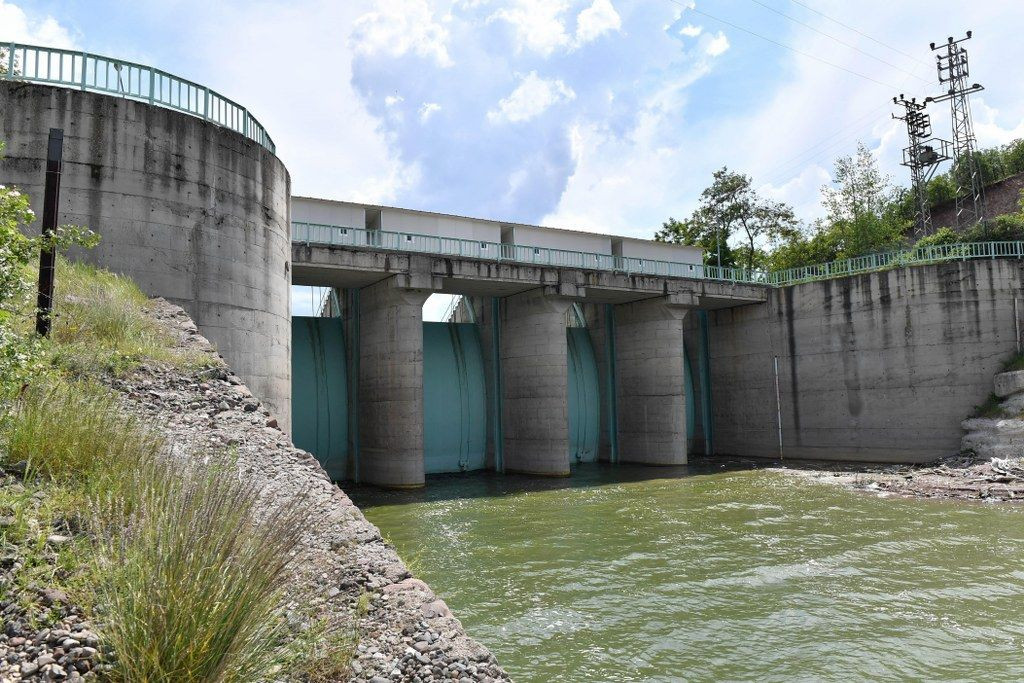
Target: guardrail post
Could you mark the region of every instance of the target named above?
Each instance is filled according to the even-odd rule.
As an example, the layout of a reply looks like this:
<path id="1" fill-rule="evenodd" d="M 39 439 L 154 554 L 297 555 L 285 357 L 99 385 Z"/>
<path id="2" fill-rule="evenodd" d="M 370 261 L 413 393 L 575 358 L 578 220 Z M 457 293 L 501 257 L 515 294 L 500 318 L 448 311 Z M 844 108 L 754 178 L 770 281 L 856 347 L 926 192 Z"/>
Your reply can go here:
<path id="1" fill-rule="evenodd" d="M 13 78 L 14 74 L 15 54 L 15 43 L 11 42 L 9 45 L 8 62 L 7 70 L 3 76 L 6 79 Z"/>
<path id="2" fill-rule="evenodd" d="M 87 87 L 87 73 L 88 53 L 84 51 L 81 53 L 82 61 L 82 71 L 80 81 L 80 90 L 85 91 Z"/>
<path id="3" fill-rule="evenodd" d="M 208 87 L 203 87 L 204 97 L 204 109 L 203 116 L 204 120 L 209 121 L 210 119 L 210 96 Z"/>
<path id="4" fill-rule="evenodd" d="M 155 98 L 155 70 L 152 68 L 149 69 L 150 75 L 149 98 L 149 102 L 151 105 L 154 104 Z M 180 103 L 180 97 L 179 99 L 179 105 Z"/>

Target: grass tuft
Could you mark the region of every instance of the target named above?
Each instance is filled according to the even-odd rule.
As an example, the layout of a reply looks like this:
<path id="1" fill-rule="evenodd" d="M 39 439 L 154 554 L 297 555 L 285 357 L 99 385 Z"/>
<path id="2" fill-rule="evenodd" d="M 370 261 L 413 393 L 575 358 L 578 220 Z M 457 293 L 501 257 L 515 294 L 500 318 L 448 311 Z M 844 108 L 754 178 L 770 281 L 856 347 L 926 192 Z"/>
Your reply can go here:
<path id="1" fill-rule="evenodd" d="M 983 404 L 975 407 L 975 417 L 993 419 L 1003 418 L 1008 415 L 1001 405 L 1002 400 L 994 394 L 990 394 Z"/>
<path id="2" fill-rule="evenodd" d="M 168 460 L 155 462 L 138 470 L 134 481 L 135 499 L 117 515 L 108 505 L 101 515 L 109 525 L 99 552 L 98 571 L 105 579 L 99 584 L 98 599 L 104 635 L 117 654 L 115 681 L 250 681 L 263 679 L 279 658 L 286 625 L 280 610 L 282 589 L 305 523 L 299 500 L 262 519 L 257 512 L 258 491 L 226 470 L 207 466 L 193 466 Z"/>
<path id="3" fill-rule="evenodd" d="M 163 447 L 163 440 L 135 418 L 123 413 L 109 390 L 93 382 L 58 380 L 30 385 L 15 404 L 4 431 L 4 453 L 1 460 L 6 464 L 26 463 L 27 478 L 37 478 L 69 485 L 89 496 L 125 495 L 124 489 L 137 463 L 153 458 Z"/>

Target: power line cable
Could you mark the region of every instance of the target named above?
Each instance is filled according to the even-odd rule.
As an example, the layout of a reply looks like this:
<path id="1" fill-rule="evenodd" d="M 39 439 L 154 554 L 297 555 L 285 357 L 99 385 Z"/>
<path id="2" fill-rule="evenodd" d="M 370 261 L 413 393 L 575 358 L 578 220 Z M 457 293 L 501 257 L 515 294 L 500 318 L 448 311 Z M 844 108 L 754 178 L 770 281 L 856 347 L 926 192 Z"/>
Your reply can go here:
<path id="1" fill-rule="evenodd" d="M 868 57 L 888 66 L 911 76 L 923 82 L 931 84 L 931 82 L 901 67 L 886 60 L 876 56 L 858 47 L 817 28 L 803 21 L 789 15 L 759 0 L 749 0 L 752 2 L 799 25 L 809 29 L 834 41 L 841 45 L 854 50 Z"/>
<path id="2" fill-rule="evenodd" d="M 750 30 L 736 24 L 684 3 L 679 0 L 668 0 L 671 2 L 691 11 L 728 26 L 788 50 L 805 57 L 879 85 L 884 86 L 892 90 L 900 90 L 897 86 L 892 85 L 826 60 Z"/>
<path id="3" fill-rule="evenodd" d="M 921 64 L 932 66 L 932 64 L 916 57 L 902 50 L 877 39 L 858 29 L 828 15 L 798 0 L 792 0 L 790 1 L 840 26 L 856 33 L 861 36 L 897 53 L 909 58 Z"/>

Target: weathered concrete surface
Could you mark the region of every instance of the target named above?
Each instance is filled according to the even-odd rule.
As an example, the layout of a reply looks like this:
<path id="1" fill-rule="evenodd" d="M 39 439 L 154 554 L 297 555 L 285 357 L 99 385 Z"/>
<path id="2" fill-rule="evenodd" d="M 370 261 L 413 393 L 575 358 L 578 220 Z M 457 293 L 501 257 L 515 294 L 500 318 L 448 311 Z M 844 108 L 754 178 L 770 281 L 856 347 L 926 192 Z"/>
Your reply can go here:
<path id="1" fill-rule="evenodd" d="M 962 433 L 960 422 L 992 392 L 992 378 L 1016 349 L 1013 299 L 1022 297 L 1022 264 L 1015 260 L 986 260 L 897 269 L 837 280 L 809 283 L 772 291 L 767 304 L 710 312 L 710 343 L 716 453 L 772 457 L 779 456 L 773 358 L 778 356 L 784 457 L 790 458 L 835 459 L 895 462 L 924 462 L 959 451 Z"/>
<path id="2" fill-rule="evenodd" d="M 502 367 L 504 456 L 505 471 L 555 476 L 566 475 L 570 472 L 568 416 L 568 356 L 565 315 L 572 301 L 544 288 L 505 298 L 502 304 L 500 347 Z"/>
<path id="3" fill-rule="evenodd" d="M 397 278 L 391 278 L 362 289 L 360 293 L 359 433 L 360 437 L 359 456 L 360 480 L 372 484 L 394 487 L 422 486 L 425 481 L 423 454 L 423 343 L 422 306 L 431 291 L 403 288 Z"/>
<path id="4" fill-rule="evenodd" d="M 683 334 L 683 325 L 688 309 L 659 299 L 614 306 L 619 461 L 658 465 L 679 465 L 687 462 L 687 447 Z"/>
<path id="5" fill-rule="evenodd" d="M 667 297 L 711 309 L 765 302 L 769 289 L 762 285 L 738 284 L 699 279 L 641 275 L 576 268 L 544 266 L 461 257 L 418 256 L 410 253 L 378 251 L 348 246 L 295 243 L 292 248 L 294 284 L 319 286 L 360 287 L 395 274 L 418 274 L 431 278 L 431 287 L 444 293 L 505 297 L 543 287 L 554 287 L 594 303 L 622 303 L 652 298 Z"/>
<path id="6" fill-rule="evenodd" d="M 162 296 L 182 306 L 285 426 L 290 418 L 290 272 L 289 175 L 280 160 L 251 139 L 191 116 L 133 101 L 69 89 L 5 81 L 0 83 L 0 136 L 8 145 L 0 166 L 0 183 L 15 184 L 31 195 L 37 215 L 41 216 L 48 130 L 53 126 L 64 129 L 64 156 L 59 221 L 87 226 L 103 236 L 97 249 L 72 255 L 133 278 L 147 294 Z"/>

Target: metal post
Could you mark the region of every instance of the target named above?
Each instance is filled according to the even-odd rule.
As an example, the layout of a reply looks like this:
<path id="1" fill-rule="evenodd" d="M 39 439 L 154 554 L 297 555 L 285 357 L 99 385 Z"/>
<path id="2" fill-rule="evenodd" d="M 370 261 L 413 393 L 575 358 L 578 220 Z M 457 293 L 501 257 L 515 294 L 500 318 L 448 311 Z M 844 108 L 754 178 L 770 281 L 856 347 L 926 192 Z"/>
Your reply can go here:
<path id="1" fill-rule="evenodd" d="M 87 87 L 87 75 L 88 53 L 83 51 L 81 54 L 82 60 L 82 71 L 80 83 L 80 89 L 84 91 Z"/>
<path id="2" fill-rule="evenodd" d="M 9 51 L 8 56 L 8 65 L 6 73 L 4 74 L 4 78 L 7 79 L 13 78 L 14 74 L 15 56 L 15 43 L 11 42 L 8 47 Z"/>
<path id="3" fill-rule="evenodd" d="M 60 181 L 62 161 L 63 129 L 51 128 L 49 132 L 42 226 L 43 245 L 40 252 L 36 324 L 36 332 L 42 336 L 48 336 L 50 330 L 54 281 L 56 248 L 50 241 L 56 231 L 59 201 Z"/>
<path id="4" fill-rule="evenodd" d="M 774 356 L 774 365 L 775 385 L 777 405 L 777 420 L 778 434 L 779 454 L 780 460 L 784 459 L 782 423 L 781 418 L 781 398 L 779 380 L 779 363 L 778 356 Z"/>

